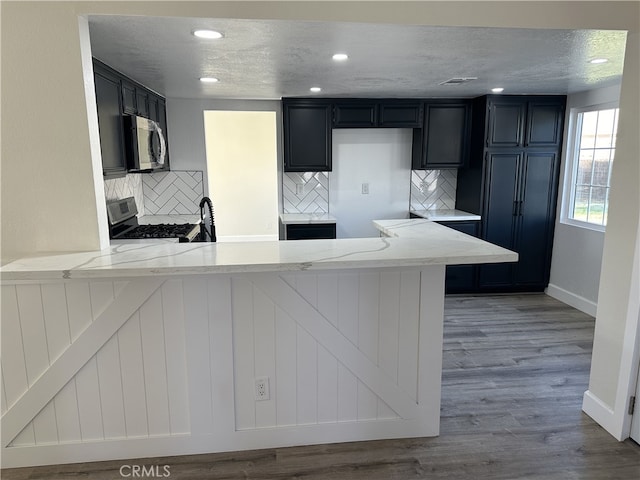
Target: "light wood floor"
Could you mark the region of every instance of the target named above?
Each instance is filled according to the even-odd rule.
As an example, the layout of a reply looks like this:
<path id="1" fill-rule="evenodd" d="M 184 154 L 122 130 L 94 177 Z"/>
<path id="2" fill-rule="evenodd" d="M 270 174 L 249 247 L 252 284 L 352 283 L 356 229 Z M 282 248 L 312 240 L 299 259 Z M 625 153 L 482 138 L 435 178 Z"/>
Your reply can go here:
<path id="1" fill-rule="evenodd" d="M 448 297 L 446 303 L 441 433 L 439 437 L 312 446 L 229 453 L 7 470 L 2 470 L 2 479 L 120 479 L 119 469 L 122 464 L 170 465 L 171 479 L 389 479 L 563 479 L 640 479 L 640 446 L 631 441 L 618 442 L 581 411 L 582 394 L 587 389 L 594 324 L 594 319 L 544 295 Z"/>

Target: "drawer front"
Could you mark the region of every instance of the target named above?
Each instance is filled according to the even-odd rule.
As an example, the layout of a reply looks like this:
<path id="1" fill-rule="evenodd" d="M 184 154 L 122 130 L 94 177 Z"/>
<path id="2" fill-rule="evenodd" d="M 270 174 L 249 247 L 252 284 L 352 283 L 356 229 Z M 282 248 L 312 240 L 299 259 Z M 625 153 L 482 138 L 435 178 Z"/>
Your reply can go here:
<path id="1" fill-rule="evenodd" d="M 290 224 L 286 226 L 286 240 L 292 240 L 319 239 L 336 239 L 336 223 L 328 223 L 326 224 Z"/>

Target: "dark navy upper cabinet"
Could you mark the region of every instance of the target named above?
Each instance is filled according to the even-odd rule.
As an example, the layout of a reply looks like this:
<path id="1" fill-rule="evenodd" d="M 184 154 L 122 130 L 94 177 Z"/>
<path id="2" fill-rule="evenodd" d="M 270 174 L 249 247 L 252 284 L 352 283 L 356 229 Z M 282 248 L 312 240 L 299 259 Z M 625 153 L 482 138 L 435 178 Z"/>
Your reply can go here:
<path id="1" fill-rule="evenodd" d="M 378 126 L 388 128 L 419 128 L 422 124 L 422 104 L 418 101 L 412 101 L 388 100 L 380 103 L 379 108 L 379 115 Z"/>
<path id="2" fill-rule="evenodd" d="M 127 171 L 124 143 L 124 135 L 122 115 L 122 102 L 120 78 L 107 68 L 103 67 L 97 63 L 94 67 L 94 78 L 99 129 L 103 171 L 104 177 L 117 177 L 124 176 Z"/>
<path id="3" fill-rule="evenodd" d="M 331 171 L 331 144 L 332 107 L 331 103 L 325 102 L 285 99 L 283 103 L 284 143 L 284 171 Z"/>
<path id="4" fill-rule="evenodd" d="M 93 58 L 94 78 L 103 166 L 103 176 L 108 177 L 124 176 L 127 172 L 127 167 L 123 116 L 130 115 L 137 115 L 152 119 L 159 123 L 164 133 L 165 142 L 167 139 L 167 128 L 165 99 L 105 64 Z M 169 161 L 167 154 L 162 170 L 170 170 Z"/>
<path id="5" fill-rule="evenodd" d="M 525 142 L 525 147 L 548 147 L 559 146 L 562 138 L 564 110 L 564 104 L 554 101 L 534 100 L 527 103 L 527 116 Z"/>
<path id="6" fill-rule="evenodd" d="M 333 123 L 333 127 L 338 128 L 368 128 L 377 126 L 377 113 L 378 109 L 377 104 L 369 102 L 356 102 L 352 101 L 343 103 L 335 103 L 333 107 L 334 111 Z"/>
<path id="7" fill-rule="evenodd" d="M 520 99 L 505 98 L 501 97 L 496 99 L 490 99 L 488 106 L 488 132 L 486 140 L 486 144 L 488 148 L 499 147 L 519 147 L 523 146 L 523 131 L 526 107 L 526 103 Z"/>
<path id="8" fill-rule="evenodd" d="M 566 96 L 487 96 L 474 99 L 470 163 L 459 170 L 457 179 L 456 208 L 482 215 L 480 238 L 517 252 L 520 258 L 517 263 L 483 265 L 478 267 L 478 290 L 486 292 L 513 291 L 542 291 L 548 285 L 550 269 L 552 244 L 555 222 L 559 169 Z"/>
<path id="9" fill-rule="evenodd" d="M 369 99 L 332 99 L 334 113 L 332 127 L 337 128 L 419 128 L 422 124 L 422 103 L 416 100 L 390 99 L 373 100 Z"/>
<path id="10" fill-rule="evenodd" d="M 412 169 L 418 169 L 459 168 L 467 162 L 469 151 L 471 108 L 469 102 L 462 100 L 435 103 L 427 102 L 424 106 L 424 117 L 423 128 L 414 130 L 414 141 L 412 157 Z"/>

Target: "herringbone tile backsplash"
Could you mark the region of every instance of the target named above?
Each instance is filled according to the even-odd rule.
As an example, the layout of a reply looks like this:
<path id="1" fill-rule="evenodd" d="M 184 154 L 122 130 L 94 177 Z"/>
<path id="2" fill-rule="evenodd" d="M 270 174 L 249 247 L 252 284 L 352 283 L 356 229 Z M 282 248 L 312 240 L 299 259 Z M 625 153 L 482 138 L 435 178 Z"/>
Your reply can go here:
<path id="1" fill-rule="evenodd" d="M 107 201 L 118 200 L 133 196 L 135 200 L 140 216 L 145 214 L 143 195 L 142 178 L 142 174 L 129 174 L 124 177 L 104 180 L 105 197 Z"/>
<path id="2" fill-rule="evenodd" d="M 455 209 L 455 202 L 457 182 L 457 170 L 413 170 L 411 177 L 411 190 L 410 205 L 413 210 L 451 209 Z"/>
<path id="3" fill-rule="evenodd" d="M 328 186 L 329 184 L 327 172 L 306 172 L 296 173 L 288 172 L 283 174 L 283 205 L 284 213 L 329 213 L 329 193 Z"/>
<path id="4" fill-rule="evenodd" d="M 199 214 L 199 203 L 204 194 L 203 183 L 203 171 L 171 171 L 146 174 L 142 175 L 142 183 L 144 198 L 145 214 L 150 215 L 189 214 Z"/>

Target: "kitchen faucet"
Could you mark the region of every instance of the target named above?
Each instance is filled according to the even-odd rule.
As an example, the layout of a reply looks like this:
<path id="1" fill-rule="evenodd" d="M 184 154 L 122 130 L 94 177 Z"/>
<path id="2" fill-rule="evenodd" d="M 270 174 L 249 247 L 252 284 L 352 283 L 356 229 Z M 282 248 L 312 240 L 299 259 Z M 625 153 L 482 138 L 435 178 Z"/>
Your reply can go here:
<path id="1" fill-rule="evenodd" d="M 200 211 L 200 236 L 202 242 L 207 242 L 207 233 L 211 242 L 216 242 L 216 237 L 214 219 L 213 207 L 210 198 L 204 196 L 201 201 L 199 205 Z M 205 220 L 204 207 L 205 203 L 207 206 L 209 211 L 210 225 L 210 229 L 208 230 L 205 224 Z"/>

